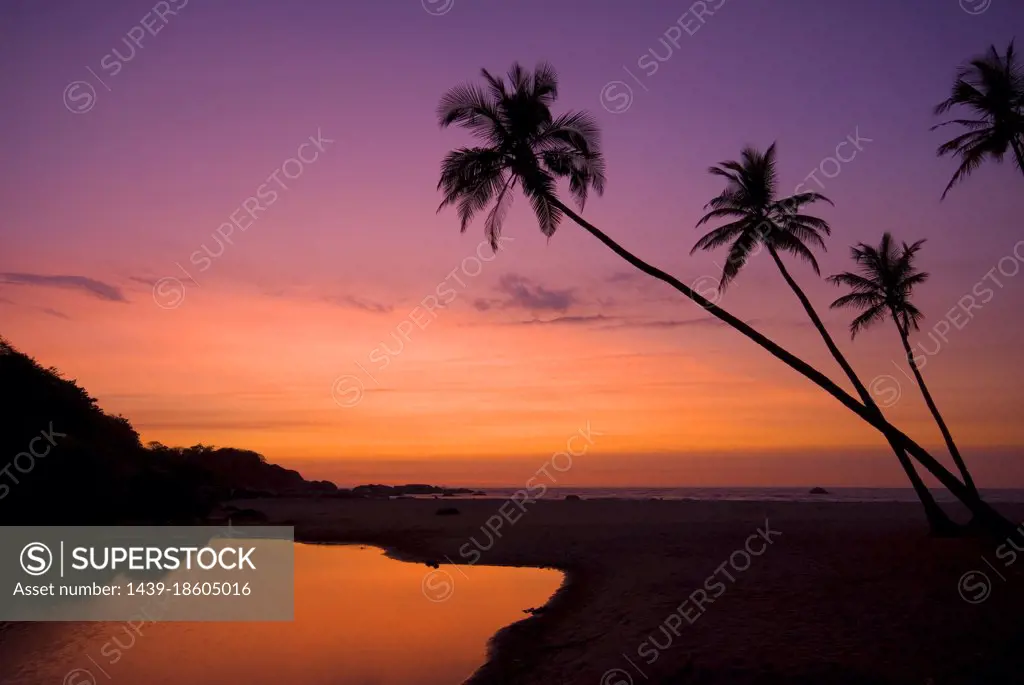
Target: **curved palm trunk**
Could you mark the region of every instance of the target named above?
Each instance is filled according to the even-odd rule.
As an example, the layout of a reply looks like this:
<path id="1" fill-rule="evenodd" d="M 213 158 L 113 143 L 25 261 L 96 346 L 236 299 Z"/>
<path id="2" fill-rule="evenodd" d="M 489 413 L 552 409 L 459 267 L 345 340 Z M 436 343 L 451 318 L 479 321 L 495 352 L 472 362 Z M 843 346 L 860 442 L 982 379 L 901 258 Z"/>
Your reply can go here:
<path id="1" fill-rule="evenodd" d="M 961 473 L 966 487 L 978 496 L 977 489 L 962 457 L 956 446 L 951 434 L 936 405 L 928 389 L 917 365 L 909 342 L 908 333 L 894 315 L 894 320 L 898 329 L 907 357 L 908 362 L 916 379 L 926 404 L 938 426 L 953 459 Z"/>
<path id="2" fill-rule="evenodd" d="M 669 285 L 699 305 L 711 314 L 741 333 L 791 368 L 812 381 L 861 418 L 901 446 L 931 473 L 965 505 L 987 529 L 999 536 L 1015 536 L 1015 526 L 967 488 L 923 448 L 888 422 L 879 414 L 874 413 L 858 402 L 830 379 L 744 322 L 725 310 L 717 306 L 671 275 L 639 259 L 565 205 L 556 197 L 551 196 L 549 202 L 635 268 Z"/>
<path id="3" fill-rule="evenodd" d="M 768 246 L 767 248 L 785 280 L 797 297 L 834 358 L 853 385 L 865 406 L 882 416 L 881 410 L 876 403 L 832 338 L 808 298 L 790 274 L 774 248 Z M 933 533 L 944 535 L 952 533 L 957 527 L 935 500 L 914 467 L 904 449 L 892 439 L 886 436 L 889 443 L 912 485 L 924 508 L 929 525 Z"/>

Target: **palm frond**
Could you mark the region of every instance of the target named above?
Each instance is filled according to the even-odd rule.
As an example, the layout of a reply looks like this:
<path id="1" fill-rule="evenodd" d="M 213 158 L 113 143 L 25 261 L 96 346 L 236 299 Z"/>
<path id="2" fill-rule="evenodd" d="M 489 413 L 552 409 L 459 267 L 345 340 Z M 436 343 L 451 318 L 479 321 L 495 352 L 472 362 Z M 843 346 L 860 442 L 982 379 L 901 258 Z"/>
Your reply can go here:
<path id="1" fill-rule="evenodd" d="M 698 250 L 710 250 L 715 249 L 731 242 L 745 230 L 748 224 L 747 220 L 741 218 L 741 220 L 719 227 L 707 233 L 699 239 L 691 250 L 690 255 L 694 254 Z"/>
<path id="2" fill-rule="evenodd" d="M 724 292 L 728 286 L 738 274 L 758 245 L 758 241 L 755 232 L 748 230 L 741 233 L 731 245 L 723 268 L 723 272 L 719 284 L 719 289 Z"/>
<path id="3" fill-rule="evenodd" d="M 863 311 L 851 324 L 851 333 L 855 336 L 858 331 L 875 322 L 887 313 L 891 313 L 902 332 L 911 327 L 915 328 L 923 315 L 910 300 L 914 287 L 926 281 L 929 274 L 917 270 L 914 265 L 915 258 L 925 241 L 921 240 L 911 244 L 903 243 L 898 246 L 890 233 L 886 232 L 877 247 L 861 243 L 851 248 L 851 254 L 861 273 L 845 272 L 831 276 L 827 280 L 834 285 L 850 288 L 851 292 L 836 299 L 832 304 L 832 308 L 855 308 Z"/>
<path id="4" fill-rule="evenodd" d="M 851 338 L 855 338 L 857 334 L 871 325 L 885 318 L 887 311 L 884 305 L 877 305 L 866 310 L 852 321 L 850 325 Z"/>
<path id="5" fill-rule="evenodd" d="M 877 293 L 881 292 L 881 286 L 876 282 L 861 275 L 848 272 L 844 272 L 827 277 L 827 281 L 832 284 L 838 286 L 846 286 L 852 288 L 859 293 Z"/>
<path id="6" fill-rule="evenodd" d="M 799 239 L 789 232 L 785 231 L 781 231 L 778 235 L 772 237 L 768 242 L 772 247 L 778 251 L 785 251 L 809 263 L 816 274 L 820 276 L 820 269 L 812 251 Z"/>
<path id="7" fill-rule="evenodd" d="M 566 179 L 570 193 L 582 209 L 591 191 L 602 194 L 606 183 L 606 169 L 596 120 L 585 112 L 570 112 L 554 118 L 550 109 L 558 97 L 558 77 L 551 64 L 540 62 L 532 72 L 518 63 L 513 64 L 504 77 L 498 77 L 485 69 L 481 70 L 484 86 L 469 84 L 457 86 L 443 95 L 437 109 L 438 120 L 443 129 L 455 124 L 487 142 L 484 147 L 460 148 L 448 153 L 442 161 L 438 189 L 444 193 L 438 211 L 450 205 L 457 205 L 461 230 L 465 231 L 474 217 L 493 203 L 485 222 L 485 233 L 492 246 L 496 246 L 517 185 L 528 198 L 542 232 L 550 238 L 564 215 L 558 206 L 556 179 Z"/>
<path id="8" fill-rule="evenodd" d="M 475 192 L 478 187 L 489 183 L 501 173 L 500 154 L 488 148 L 461 148 L 448 153 L 442 161 L 440 178 L 436 189 L 444 191 L 444 198 L 439 206 L 438 211 L 455 202 L 463 195 Z"/>
<path id="9" fill-rule="evenodd" d="M 751 254 L 754 246 L 763 245 L 792 254 L 810 263 L 816 273 L 820 273 L 818 263 L 809 245 L 825 250 L 825 243 L 822 236 L 831 234 L 831 226 L 823 219 L 800 212 L 800 207 L 820 200 L 831 203 L 824 195 L 812 192 L 801 193 L 782 199 L 777 198 L 777 146 L 774 142 L 763 152 L 749 146 L 742 149 L 739 160 L 724 161 L 708 169 L 710 174 L 726 179 L 726 188 L 704 206 L 707 211 L 696 223 L 698 228 L 715 219 L 724 218 L 737 219 L 728 225 L 706 233 L 690 251 L 714 249 L 730 243 L 730 253 L 722 278 L 723 286 L 736 276 Z"/>
<path id="10" fill-rule="evenodd" d="M 542 233 L 549 238 L 554 234 L 563 216 L 562 211 L 550 201 L 555 192 L 555 184 L 554 179 L 544 172 L 540 172 L 533 175 L 528 179 L 523 179 L 523 189 L 530 202 Z"/>
<path id="11" fill-rule="evenodd" d="M 1009 150 L 1013 151 L 1016 164 L 1024 174 L 1024 149 L 1018 147 L 1020 141 L 1024 141 L 1024 72 L 1016 62 L 1014 45 L 1011 40 L 1004 57 L 993 44 L 984 55 L 971 59 L 958 70 L 949 97 L 934 108 L 935 115 L 942 115 L 960 106 L 976 116 L 955 118 L 935 125 L 932 130 L 946 126 L 955 125 L 968 129 L 967 133 L 958 136 L 937 147 L 937 156 L 953 155 L 960 159 L 960 164 L 942 194 L 943 200 L 955 184 L 963 181 L 988 158 L 1000 163 Z"/>
<path id="12" fill-rule="evenodd" d="M 831 303 L 830 308 L 836 309 L 843 308 L 867 309 L 881 305 L 884 305 L 884 298 L 880 297 L 877 293 L 869 292 L 853 292 L 838 298 Z"/>
<path id="13" fill-rule="evenodd" d="M 438 124 L 443 128 L 456 124 L 468 129 L 479 138 L 490 139 L 504 134 L 504 127 L 500 120 L 500 116 L 494 102 L 488 98 L 482 89 L 472 84 L 464 84 L 453 88 L 443 95 L 437 109 Z"/>
<path id="14" fill-rule="evenodd" d="M 512 192 L 516 180 L 515 176 L 503 174 L 501 178 L 502 186 L 495 201 L 494 205 L 488 215 L 485 224 L 485 234 L 490 243 L 491 249 L 497 252 L 502 226 L 514 196 Z"/>
<path id="15" fill-rule="evenodd" d="M 554 103 L 558 96 L 558 79 L 557 74 L 552 65 L 546 62 L 541 62 L 536 67 L 533 74 L 533 82 L 532 97 L 548 106 Z"/>
<path id="16" fill-rule="evenodd" d="M 739 207 L 733 207 L 723 207 L 714 209 L 703 216 L 695 226 L 699 227 L 711 220 L 716 218 L 733 217 L 742 217 L 749 218 L 748 212 Z"/>

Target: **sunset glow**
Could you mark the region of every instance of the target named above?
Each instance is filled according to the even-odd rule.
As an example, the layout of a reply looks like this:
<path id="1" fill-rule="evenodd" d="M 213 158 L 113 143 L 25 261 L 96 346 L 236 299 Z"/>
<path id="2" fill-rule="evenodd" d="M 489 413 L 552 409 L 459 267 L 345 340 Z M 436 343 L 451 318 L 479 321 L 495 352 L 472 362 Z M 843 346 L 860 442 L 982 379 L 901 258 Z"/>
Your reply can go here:
<path id="1" fill-rule="evenodd" d="M 447 150 L 471 143 L 463 132 L 438 130 L 433 110 L 441 92 L 488 69 L 546 59 L 560 70 L 559 109 L 589 109 L 601 124 L 610 180 L 606 194 L 589 201 L 583 215 L 631 249 L 697 288 L 715 284 L 722 259 L 704 253 L 689 256 L 702 206 L 722 188 L 705 170 L 748 145 L 778 141 L 782 182 L 788 192 L 814 171 L 835 207 L 814 208 L 835 228 L 820 262 L 825 275 L 849 268 L 848 245 L 891 231 L 900 240 L 928 239 L 919 262 L 933 276 L 917 297 L 926 322 L 916 337 L 930 384 L 983 486 L 1024 486 L 1024 469 L 1002 455 L 1024 445 L 1018 363 L 1024 301 L 1024 200 L 1012 167 L 988 165 L 940 204 L 953 162 L 936 159 L 931 107 L 944 96 L 960 57 L 1012 38 L 1013 10 L 968 18 L 955 6 L 924 34 L 916 16 L 924 2 L 834 6 L 806 0 L 780 6 L 728 1 L 650 75 L 635 66 L 651 47 L 664 56 L 662 37 L 683 10 L 669 2 L 635 5 L 527 1 L 487 6 L 492 33 L 464 31 L 485 9 L 461 0 L 442 17 L 411 3 L 183 4 L 112 78 L 101 62 L 149 8 L 128 1 L 52 13 L 37 4 L 14 2 L 0 11 L 4 25 L 19 27 L 0 48 L 8 64 L 22 65 L 6 74 L 4 223 L 0 229 L 0 333 L 46 366 L 55 365 L 95 395 L 106 410 L 127 416 L 145 441 L 241 447 L 338 483 L 405 480 L 443 478 L 450 484 L 517 484 L 585 425 L 600 434 L 570 482 L 591 484 L 788 484 L 804 478 L 848 485 L 902 485 L 902 475 L 880 436 L 829 397 L 684 299 L 635 271 L 567 221 L 549 241 L 540 234 L 526 200 L 517 196 L 497 255 L 483 241 L 482 219 L 461 235 L 455 210 L 436 213 L 438 162 Z M 895 328 L 880 326 L 850 343 L 847 314 L 826 309 L 837 292 L 802 264 L 791 267 L 864 380 L 872 383 L 893 421 L 940 455 L 942 442 L 907 369 Z M 719 303 L 848 386 L 766 254 L 757 256 Z M 95 86 L 95 107 L 77 114 L 60 101 L 67 83 L 81 79 Z M 601 105 L 604 86 L 620 78 L 633 85 L 630 109 L 616 113 Z M 767 53 L 747 39 L 754 26 L 774 33 L 787 50 Z M 892 47 L 917 42 L 919 59 L 889 63 Z M 587 41 L 567 42 L 581 11 L 590 15 Z M 793 94 L 801 81 L 815 81 L 816 96 Z M 98 22 L 124 31 L 80 30 Z M 537 27 L 528 17 L 542 10 L 548 21 Z M 844 157 L 836 175 L 825 158 Z M 805 455 L 822 455 L 820 472 Z M 107 78 L 105 90 L 86 67 Z"/>

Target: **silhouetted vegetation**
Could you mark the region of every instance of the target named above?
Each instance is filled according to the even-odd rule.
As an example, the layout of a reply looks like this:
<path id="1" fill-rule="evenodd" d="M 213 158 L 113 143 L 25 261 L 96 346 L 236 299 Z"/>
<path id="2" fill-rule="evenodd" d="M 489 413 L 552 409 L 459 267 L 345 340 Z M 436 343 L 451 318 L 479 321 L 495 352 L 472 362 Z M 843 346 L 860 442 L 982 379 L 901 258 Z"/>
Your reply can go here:
<path id="1" fill-rule="evenodd" d="M 269 463 L 257 452 L 201 445 L 176 449 L 153 443 L 143 447 L 138 434 L 126 418 L 105 413 L 93 398 L 73 380 L 64 378 L 56 368 L 45 368 L 0 337 L 0 391 L 3 397 L 3 429 L 0 433 L 0 523 L 11 524 L 193 523 L 201 521 L 219 502 L 236 496 L 334 493 L 337 489 L 333 483 L 305 481 L 299 473 Z"/>
<path id="2" fill-rule="evenodd" d="M 898 247 L 890 233 L 884 233 L 878 248 L 861 243 L 851 249 L 853 259 L 859 268 L 860 273 L 846 272 L 828 278 L 833 284 L 850 288 L 851 292 L 835 300 L 831 306 L 835 308 L 854 308 L 862 311 L 850 324 L 851 336 L 877 322 L 890 317 L 897 327 L 909 365 L 912 370 L 927 405 L 960 472 L 966 486 L 977 496 L 977 490 L 970 473 L 925 383 L 909 341 L 910 329 L 917 330 L 923 315 L 911 301 L 913 289 L 927 280 L 930 274 L 916 270 L 914 263 L 916 255 L 925 241 L 921 240 L 911 245 L 904 243 Z"/>
<path id="3" fill-rule="evenodd" d="M 796 296 L 830 353 L 852 384 L 866 408 L 881 417 L 881 410 L 833 339 L 809 299 L 786 267 L 780 253 L 786 253 L 807 262 L 819 277 L 821 273 L 812 248 L 826 249 L 824 237 L 831 235 L 831 227 L 825 220 L 805 213 L 804 207 L 818 201 L 832 203 L 827 197 L 815 192 L 804 192 L 783 198 L 779 198 L 776 162 L 776 147 L 774 143 L 763 153 L 750 147 L 743 149 L 740 161 L 726 161 L 709 169 L 710 174 L 724 178 L 727 183 L 725 189 L 704 207 L 709 212 L 698 221 L 698 227 L 716 219 L 727 220 L 725 224 L 708 232 L 696 243 L 691 252 L 728 246 L 728 254 L 719 286 L 722 290 L 736 277 L 751 255 L 763 248 L 768 252 L 787 284 Z M 955 534 L 956 527 L 932 496 L 903 448 L 889 437 L 889 443 L 923 506 L 932 532 L 941 535 Z"/>
<path id="4" fill-rule="evenodd" d="M 937 151 L 938 156 L 951 155 L 959 158 L 961 163 L 942 194 L 943 199 L 953 186 L 962 181 L 989 158 L 1000 164 L 1008 153 L 1012 155 L 1020 172 L 1024 175 L 1024 69 L 1018 64 L 1012 40 L 1003 55 L 992 45 L 984 55 L 974 58 L 960 69 L 953 84 L 950 97 L 935 107 L 935 114 L 940 115 L 958 107 L 967 110 L 969 118 L 960 118 L 938 124 L 932 130 L 949 125 L 960 126 L 968 131 L 942 144 Z"/>
<path id="5" fill-rule="evenodd" d="M 444 195 L 439 210 L 456 204 L 462 232 L 466 230 L 473 217 L 490 206 L 483 228 L 494 249 L 517 184 L 528 198 L 543 235 L 552 236 L 563 218 L 568 218 L 638 270 L 668 285 L 812 382 L 884 435 L 898 455 L 907 453 L 930 472 L 973 513 L 975 520 L 996 535 L 1014 534 L 1015 526 L 981 499 L 975 489 L 968 487 L 914 440 L 887 421 L 869 396 L 858 401 L 824 374 L 674 276 L 635 255 L 558 199 L 558 181 L 563 179 L 581 212 L 591 189 L 600 196 L 606 185 L 604 158 L 600 150 L 600 131 L 594 119 L 584 112 L 569 112 L 556 117 L 551 110 L 558 96 L 558 77 L 550 64 L 540 63 L 532 73 L 516 62 L 503 80 L 482 69 L 483 87 L 472 82 L 456 86 L 443 95 L 436 113 L 441 128 L 458 125 L 481 144 L 451 150 L 442 161 L 438 188 Z M 776 235 L 777 247 L 813 260 L 809 250 L 798 247 L 792 236 L 815 242 L 808 229 L 826 232 L 819 220 L 797 214 L 799 206 L 822 197 L 816 195 L 778 209 L 775 221 L 790 230 Z M 1013 65 L 1012 45 L 1006 59 L 1007 78 L 999 83 L 1012 89 L 1004 103 L 1012 109 L 1005 121 L 1013 127 L 1020 125 L 1020 76 Z M 744 166 L 730 162 L 715 172 L 739 183 Z M 733 246 L 737 257 L 744 259 L 756 234 L 749 231 Z M 972 161 L 960 171 L 972 169 L 985 154 L 996 154 L 987 142 L 970 153 Z M 987 125 L 997 126 L 999 135 L 1006 135 L 988 111 L 978 122 L 958 122 L 975 130 Z M 990 81 L 1000 76 L 977 60 L 971 64 Z M 709 244 L 725 244 L 737 238 L 726 230 L 717 238 L 709 238 Z M 1005 144 L 1017 150 L 1021 139 L 1014 127 Z M 957 85 L 950 102 L 939 106 L 940 112 L 960 102 Z M 729 195 L 721 196 L 722 209 L 728 209 L 736 198 Z M 986 95 L 984 101 L 970 102 L 977 109 L 993 103 Z M 777 254 L 772 254 L 784 275 L 788 274 Z M 731 268 L 738 269 L 736 260 L 730 259 Z M 814 321 L 813 308 L 805 306 Z M 829 334 L 819 327 L 828 343 Z"/>

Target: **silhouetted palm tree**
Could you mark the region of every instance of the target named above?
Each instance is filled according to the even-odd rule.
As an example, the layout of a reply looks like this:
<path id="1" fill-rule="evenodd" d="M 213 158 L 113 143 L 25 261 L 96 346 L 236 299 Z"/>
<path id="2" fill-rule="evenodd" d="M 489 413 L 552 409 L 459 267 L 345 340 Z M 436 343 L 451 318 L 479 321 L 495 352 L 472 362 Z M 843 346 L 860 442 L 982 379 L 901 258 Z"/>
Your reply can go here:
<path id="1" fill-rule="evenodd" d="M 532 74 L 517 63 L 508 72 L 509 84 L 483 70 L 488 92 L 472 84 L 455 87 L 444 96 L 438 108 L 438 117 L 442 127 L 459 124 L 487 143 L 485 147 L 461 148 L 448 154 L 443 161 L 438 189 L 446 193 L 438 211 L 448 205 L 457 203 L 463 233 L 475 214 L 495 202 L 485 222 L 486 235 L 495 249 L 498 238 L 517 183 L 529 200 L 544 235 L 553 235 L 563 215 L 556 198 L 556 177 L 568 178 L 571 192 L 582 210 L 591 187 L 598 195 L 603 193 L 605 179 L 603 157 L 599 149 L 597 125 L 587 112 L 571 112 L 554 119 L 549 109 L 557 97 L 557 77 L 552 67 L 542 62 Z"/>
<path id="2" fill-rule="evenodd" d="M 742 149 L 740 161 L 726 161 L 710 168 L 709 173 L 726 179 L 726 188 L 704 207 L 711 210 L 698 221 L 697 228 L 715 219 L 730 220 L 726 224 L 710 231 L 696 243 L 690 253 L 728 246 L 728 255 L 718 287 L 725 289 L 755 250 L 766 249 L 801 304 L 832 355 L 853 385 L 865 406 L 881 414 L 880 409 L 830 335 L 810 301 L 787 269 L 779 253 L 787 252 L 809 263 L 820 277 L 820 270 L 810 246 L 826 249 L 822 235 L 830 235 L 831 229 L 826 220 L 802 213 L 802 208 L 817 201 L 832 202 L 817 192 L 802 193 L 779 199 L 776 166 L 776 147 L 774 143 L 763 153 L 751 147 Z M 902 447 L 890 439 L 891 446 L 923 505 L 931 528 L 936 534 L 950 534 L 956 527 L 934 499 Z"/>
<path id="3" fill-rule="evenodd" d="M 444 157 L 438 188 L 445 196 L 438 211 L 451 204 L 457 204 L 464 231 L 472 217 L 494 201 L 485 229 L 495 246 L 514 186 L 518 184 L 529 199 L 544 234 L 551 236 L 565 215 L 638 270 L 666 283 L 829 393 L 854 413 L 908 451 L 996 534 L 1012 533 L 1015 526 L 965 488 L 963 484 L 917 443 L 886 421 L 880 414 L 864 406 L 823 374 L 669 274 L 639 259 L 561 202 L 556 193 L 556 178 L 568 178 L 570 192 L 581 206 L 591 188 L 600 195 L 604 187 L 604 161 L 600 150 L 596 123 L 585 113 L 571 113 L 554 118 L 549 110 L 558 95 L 555 71 L 547 64 L 540 64 L 532 74 L 517 64 L 508 72 L 508 84 L 483 69 L 486 91 L 473 83 L 455 87 L 442 97 L 437 114 L 442 129 L 456 123 L 471 132 L 484 145 L 457 149 Z"/>
<path id="4" fill-rule="evenodd" d="M 937 151 L 939 156 L 951 154 L 960 158 L 961 164 L 944 191 L 943 198 L 955 184 L 963 180 L 989 157 L 1001 163 L 1008 150 L 1012 153 L 1020 171 L 1024 175 L 1024 72 L 1016 59 L 1012 40 L 1003 56 L 993 44 L 986 54 L 975 58 L 961 68 L 953 85 L 951 96 L 935 107 L 935 115 L 943 114 L 956 106 L 968 107 L 975 119 L 956 119 L 933 126 L 931 130 L 951 124 L 962 126 L 970 130 L 940 146 Z"/>
<path id="5" fill-rule="evenodd" d="M 833 308 L 854 308 L 863 311 L 850 323 L 851 336 L 887 317 L 891 317 L 899 332 L 909 362 L 925 401 L 941 432 L 952 457 L 962 475 L 965 485 L 976 494 L 976 487 L 956 445 L 927 387 L 917 364 L 909 342 L 909 329 L 918 330 L 918 323 L 924 316 L 910 300 L 914 287 L 926 281 L 930 274 L 914 269 L 914 259 L 924 240 L 897 246 L 887 231 L 877 248 L 863 243 L 852 248 L 852 258 L 859 267 L 860 273 L 845 272 L 828 278 L 834 284 L 851 288 L 852 292 L 837 299 L 831 304 Z"/>

